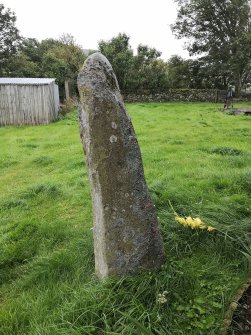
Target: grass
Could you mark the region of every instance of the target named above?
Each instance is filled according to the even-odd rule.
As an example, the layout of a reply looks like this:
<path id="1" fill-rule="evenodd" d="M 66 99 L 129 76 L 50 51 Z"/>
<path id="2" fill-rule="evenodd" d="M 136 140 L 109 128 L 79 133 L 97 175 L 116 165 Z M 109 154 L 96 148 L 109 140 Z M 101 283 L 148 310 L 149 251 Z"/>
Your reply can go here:
<path id="1" fill-rule="evenodd" d="M 250 117 L 227 115 L 219 112 L 214 104 L 148 103 L 127 105 L 135 127 L 142 153 L 146 177 L 153 200 L 156 206 L 165 243 L 167 259 L 166 263 L 159 271 L 126 278 L 110 278 L 101 282 L 95 277 L 92 241 L 92 216 L 89 183 L 79 137 L 76 111 L 69 114 L 49 126 L 26 127 L 0 127 L 0 251 L 0 335 L 102 335 L 129 334 L 182 335 L 219 335 L 226 309 L 237 288 L 250 276 L 251 188 L 251 136 Z M 169 201 L 180 216 L 200 217 L 202 221 L 218 229 L 212 232 L 187 229 L 177 223 Z M 161 301 L 158 297 L 164 293 L 165 299 Z"/>

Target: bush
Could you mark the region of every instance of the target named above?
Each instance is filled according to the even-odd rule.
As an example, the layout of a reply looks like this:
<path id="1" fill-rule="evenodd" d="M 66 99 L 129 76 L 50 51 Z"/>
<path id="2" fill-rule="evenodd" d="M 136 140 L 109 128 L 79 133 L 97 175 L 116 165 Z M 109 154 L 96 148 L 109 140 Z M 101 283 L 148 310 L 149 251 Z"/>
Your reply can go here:
<path id="1" fill-rule="evenodd" d="M 64 101 L 62 105 L 61 103 L 60 110 L 60 114 L 64 116 L 65 115 L 70 112 L 78 106 L 78 103 L 77 98 L 72 98 L 65 100 Z"/>

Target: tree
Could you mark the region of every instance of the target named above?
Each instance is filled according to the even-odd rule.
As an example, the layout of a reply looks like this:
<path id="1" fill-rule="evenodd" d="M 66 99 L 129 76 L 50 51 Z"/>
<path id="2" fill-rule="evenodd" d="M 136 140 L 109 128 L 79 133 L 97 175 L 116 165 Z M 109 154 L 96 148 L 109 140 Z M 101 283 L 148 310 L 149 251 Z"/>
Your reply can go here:
<path id="1" fill-rule="evenodd" d="M 133 66 L 130 77 L 130 86 L 131 90 L 142 91 L 155 92 L 159 92 L 163 91 L 168 88 L 167 68 L 167 64 L 163 60 L 159 59 L 162 53 L 154 48 L 151 48 L 146 45 L 140 44 L 137 49 L 137 54 L 134 58 Z"/>
<path id="2" fill-rule="evenodd" d="M 160 91 L 167 88 L 167 67 L 165 62 L 159 59 L 161 53 L 154 48 L 151 48 L 145 45 L 140 44 L 137 49 L 137 55 L 133 56 L 133 51 L 129 44 L 130 37 L 125 34 L 120 34 L 108 41 L 99 41 L 99 49 L 109 60 L 117 77 L 121 91 L 125 93 L 144 91 L 144 90 L 151 91 Z"/>
<path id="3" fill-rule="evenodd" d="M 42 77 L 41 70 L 41 61 L 42 57 L 40 47 L 40 43 L 36 39 L 32 38 L 23 38 L 22 43 L 19 48 L 18 52 L 17 52 L 9 57 L 7 62 L 5 66 L 5 71 L 7 76 L 12 77 Z"/>
<path id="4" fill-rule="evenodd" d="M 179 6 L 177 18 L 175 24 L 171 27 L 177 38 L 185 38 L 189 39 L 187 47 L 191 55 L 202 55 L 206 63 L 211 64 L 225 77 L 226 85 L 233 81 L 235 85 L 237 94 L 239 94 L 247 74 L 250 70 L 251 44 L 251 28 L 250 1 L 246 0 L 174 0 Z"/>
<path id="5" fill-rule="evenodd" d="M 75 41 L 72 35 L 67 34 L 62 36 L 57 40 L 46 40 L 42 41 L 41 46 L 43 53 L 41 68 L 43 72 L 48 76 L 57 78 L 58 83 L 61 91 L 63 91 L 65 81 L 72 81 L 71 89 L 73 94 L 77 94 L 77 75 L 85 60 L 86 56 L 82 49 Z"/>
<path id="6" fill-rule="evenodd" d="M 180 56 L 176 55 L 173 55 L 168 61 L 168 77 L 171 88 L 189 88 L 190 86 L 190 80 L 189 61 L 184 59 Z"/>
<path id="7" fill-rule="evenodd" d="M 224 88 L 225 78 L 221 75 L 220 71 L 216 71 L 214 64 L 208 63 L 203 57 L 199 59 L 184 59 L 177 55 L 173 55 L 168 61 L 168 76 L 169 84 L 171 88 L 183 88 L 200 89 L 215 88 L 222 89 Z"/>
<path id="8" fill-rule="evenodd" d="M 5 75 L 5 66 L 7 61 L 9 57 L 16 53 L 20 44 L 21 40 L 21 38 L 19 34 L 19 32 L 15 25 L 16 23 L 16 17 L 14 12 L 13 12 L 9 9 L 5 9 L 4 5 L 0 3 L 0 75 Z"/>
<path id="9" fill-rule="evenodd" d="M 6 76 L 11 77 L 30 77 L 32 78 L 41 77 L 41 75 L 39 75 L 40 71 L 40 67 L 38 63 L 36 63 L 31 60 L 30 60 L 28 56 L 21 52 L 17 52 L 19 53 L 15 54 L 9 58 L 7 63 L 5 67 L 5 72 Z"/>
<path id="10" fill-rule="evenodd" d="M 108 41 L 101 40 L 99 43 L 99 51 L 106 56 L 109 61 L 110 62 L 117 77 L 120 88 L 123 92 L 129 89 L 129 84 L 128 86 L 129 79 L 129 75 L 133 60 L 133 51 L 129 45 L 129 41 L 130 37 L 123 33 L 121 33 L 115 37 Z"/>
<path id="11" fill-rule="evenodd" d="M 137 55 L 139 59 L 143 62 L 150 62 L 157 59 L 161 56 L 161 52 L 155 49 L 156 48 L 151 48 L 146 45 L 144 45 L 140 44 L 137 49 Z"/>
<path id="12" fill-rule="evenodd" d="M 67 34 L 68 35 L 63 35 L 58 39 L 45 39 L 40 42 L 32 38 L 23 39 L 22 44 L 17 53 L 10 57 L 6 66 L 6 72 L 9 76 L 26 77 L 50 77 L 55 78 L 59 86 L 60 94 L 63 98 L 64 94 L 64 84 L 66 80 L 72 81 L 71 89 L 73 94 L 77 94 L 77 88 L 76 81 L 78 73 L 86 58 L 86 56 L 81 47 L 76 43 L 71 35 Z"/>

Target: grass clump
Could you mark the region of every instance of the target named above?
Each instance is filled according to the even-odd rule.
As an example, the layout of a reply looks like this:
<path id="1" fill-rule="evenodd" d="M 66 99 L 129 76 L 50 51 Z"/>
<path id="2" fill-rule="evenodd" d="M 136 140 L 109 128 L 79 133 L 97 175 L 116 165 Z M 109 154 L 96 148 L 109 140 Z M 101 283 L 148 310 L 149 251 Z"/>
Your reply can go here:
<path id="1" fill-rule="evenodd" d="M 158 103 L 128 104 L 128 109 L 133 121 L 141 149 L 149 189 L 157 210 L 166 249 L 166 262 L 157 272 L 146 272 L 134 277 L 112 278 L 100 281 L 95 277 L 92 232 L 92 215 L 90 189 L 79 136 L 76 111 L 67 114 L 48 126 L 0 128 L 1 142 L 0 183 L 0 335 L 90 335 L 129 335 L 133 334 L 158 335 L 219 335 L 226 309 L 235 291 L 250 276 L 251 234 L 250 218 L 251 210 L 250 198 L 251 186 L 250 170 L 251 160 L 251 145 L 247 140 L 249 118 L 244 116 L 234 117 L 218 112 L 213 104 Z M 175 220 L 174 209 L 181 220 L 181 224 Z M 206 229 L 195 228 L 195 224 L 206 226 Z M 210 226 L 216 230 L 207 231 Z"/>
<path id="2" fill-rule="evenodd" d="M 244 191 L 249 195 L 251 195 L 251 172 L 247 172 L 245 173 L 239 177 L 238 183 L 243 190 Z"/>
<path id="3" fill-rule="evenodd" d="M 51 158 L 47 156 L 42 156 L 38 157 L 32 161 L 34 163 L 39 166 L 45 166 L 51 164 L 53 162 Z"/>
<path id="4" fill-rule="evenodd" d="M 232 156 L 238 156 L 242 154 L 242 151 L 238 149 L 226 147 L 218 147 L 220 148 L 216 148 L 209 151 L 209 153 L 214 154 L 218 154 L 223 156 L 227 155 Z"/>
<path id="5" fill-rule="evenodd" d="M 48 182 L 49 183 L 35 184 L 30 186 L 23 192 L 22 197 L 26 199 L 27 199 L 40 195 L 45 195 L 50 197 L 54 197 L 60 195 L 61 192 L 60 187 L 55 184 Z"/>
<path id="6" fill-rule="evenodd" d="M 25 144 L 21 144 L 20 146 L 26 148 L 34 149 L 38 148 L 39 145 L 34 143 L 23 143 Z"/>

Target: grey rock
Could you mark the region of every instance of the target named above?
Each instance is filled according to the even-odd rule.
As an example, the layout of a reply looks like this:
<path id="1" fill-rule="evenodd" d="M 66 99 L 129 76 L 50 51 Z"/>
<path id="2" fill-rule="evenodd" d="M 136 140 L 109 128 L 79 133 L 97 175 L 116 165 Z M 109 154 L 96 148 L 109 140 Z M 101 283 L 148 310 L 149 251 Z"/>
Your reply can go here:
<path id="1" fill-rule="evenodd" d="M 108 60 L 100 53 L 95 53 L 87 58 L 78 76 L 78 86 L 80 97 L 79 117 L 80 133 L 86 156 L 92 195 L 94 223 L 94 246 L 96 274 L 100 277 L 105 277 L 111 275 L 124 275 L 138 273 L 143 270 L 158 268 L 164 261 L 163 243 L 157 221 L 156 211 L 149 194 L 145 180 L 141 155 L 138 143 L 129 115 L 125 109 L 118 85 L 116 77 Z"/>

